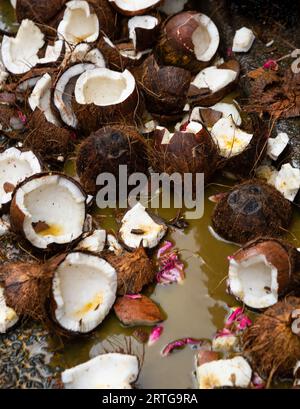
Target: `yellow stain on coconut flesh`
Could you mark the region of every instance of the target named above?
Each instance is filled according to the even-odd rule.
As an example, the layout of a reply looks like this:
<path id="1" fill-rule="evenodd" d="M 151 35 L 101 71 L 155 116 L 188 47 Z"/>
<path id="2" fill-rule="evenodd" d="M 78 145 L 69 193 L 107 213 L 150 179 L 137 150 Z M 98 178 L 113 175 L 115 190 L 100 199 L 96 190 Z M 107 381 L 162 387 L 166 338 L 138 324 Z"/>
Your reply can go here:
<path id="1" fill-rule="evenodd" d="M 96 310 L 99 306 L 99 305 L 103 303 L 103 298 L 102 294 L 97 294 L 92 301 L 91 301 L 87 303 L 79 310 L 74 313 L 74 314 L 78 320 L 82 318 L 87 314 L 92 311 Z"/>
<path id="2" fill-rule="evenodd" d="M 63 234 L 63 229 L 61 226 L 53 224 L 47 227 L 38 233 L 40 235 L 44 237 L 45 236 L 55 236 L 55 237 L 59 236 Z"/>

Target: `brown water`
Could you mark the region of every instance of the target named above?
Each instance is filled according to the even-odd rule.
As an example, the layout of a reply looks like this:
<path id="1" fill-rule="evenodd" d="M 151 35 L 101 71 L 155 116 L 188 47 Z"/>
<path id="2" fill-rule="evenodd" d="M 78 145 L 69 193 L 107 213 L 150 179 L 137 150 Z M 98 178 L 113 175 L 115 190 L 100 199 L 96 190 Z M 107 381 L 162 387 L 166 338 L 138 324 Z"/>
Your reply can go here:
<path id="1" fill-rule="evenodd" d="M 215 184 L 207 188 L 205 199 L 205 213 L 201 219 L 190 221 L 190 225 L 185 231 L 175 230 L 171 231 L 168 238 L 175 243 L 185 264 L 186 278 L 182 284 L 175 284 L 168 286 L 157 285 L 148 290 L 150 297 L 159 304 L 166 314 L 167 318 L 165 322 L 163 335 L 155 345 L 143 348 L 142 344 L 135 340 L 132 336 L 135 330 L 122 327 L 112 312 L 97 331 L 87 337 L 69 341 L 65 344 L 63 350 L 59 350 L 52 364 L 58 364 L 64 368 L 70 367 L 82 363 L 99 352 L 123 348 L 144 356 L 142 368 L 138 382 L 138 386 L 142 388 L 194 388 L 194 380 L 193 376 L 195 351 L 187 347 L 164 358 L 159 353 L 167 343 L 178 338 L 189 337 L 211 339 L 216 331 L 222 327 L 229 307 L 236 305 L 236 301 L 226 293 L 227 256 L 236 251 L 236 246 L 219 241 L 213 237 L 209 231 L 214 204 L 208 200 L 208 196 L 225 190 L 224 186 Z M 0 29 L 9 30 L 14 30 L 13 13 L 8 1 L 0 0 Z M 292 241 L 296 246 L 300 247 L 300 217 L 296 209 L 291 231 L 287 238 Z M 96 212 L 100 218 L 102 228 L 115 228 L 113 215 L 109 212 Z M 175 216 L 176 211 L 171 209 L 158 212 L 163 217 L 169 219 Z M 221 180 L 221 184 L 229 185 L 229 181 Z M 70 163 L 67 172 L 72 173 Z M 131 339 L 131 348 L 127 343 Z"/>

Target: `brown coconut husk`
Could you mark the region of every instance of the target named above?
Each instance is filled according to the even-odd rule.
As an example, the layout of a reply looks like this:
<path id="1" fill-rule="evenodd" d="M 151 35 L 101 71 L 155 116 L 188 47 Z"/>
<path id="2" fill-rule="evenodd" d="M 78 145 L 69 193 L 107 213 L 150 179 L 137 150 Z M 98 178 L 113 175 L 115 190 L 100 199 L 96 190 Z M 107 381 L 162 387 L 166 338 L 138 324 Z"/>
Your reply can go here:
<path id="1" fill-rule="evenodd" d="M 118 284 L 117 291 L 117 295 L 134 294 L 140 293 L 144 286 L 151 284 L 155 280 L 156 273 L 154 266 L 151 260 L 147 255 L 144 248 L 140 247 L 132 252 L 124 251 L 121 254 L 117 255 L 111 252 L 104 252 L 103 257 L 117 270 L 117 280 Z"/>
<path id="2" fill-rule="evenodd" d="M 118 25 L 118 16 L 114 9 L 111 6 L 107 0 L 87 0 L 88 2 L 93 8 L 99 20 L 100 26 L 100 30 L 106 35 L 110 38 L 115 38 L 118 34 L 119 30 Z"/>
<path id="3" fill-rule="evenodd" d="M 212 220 L 213 226 L 216 232 L 225 239 L 238 243 L 246 243 L 251 240 L 261 236 L 279 237 L 284 234 L 290 223 L 292 216 L 292 204 L 279 192 L 272 186 L 256 179 L 251 179 L 233 187 L 230 191 L 225 194 L 217 204 L 212 215 Z"/>
<path id="4" fill-rule="evenodd" d="M 273 377 L 288 377 L 292 376 L 295 365 L 300 358 L 300 337 L 292 332 L 291 326 L 293 321 L 291 317 L 292 312 L 300 309 L 300 298 L 289 296 L 268 309 L 260 316 L 256 320 L 254 324 L 248 328 L 242 337 L 242 344 L 244 353 L 250 358 L 253 368 L 262 376 L 268 378 L 269 385 Z"/>
<path id="5" fill-rule="evenodd" d="M 55 15 L 59 13 L 64 6 L 64 4 L 69 0 L 17 0 L 16 5 L 16 13 L 17 19 L 19 23 L 24 19 L 28 19 L 41 24 L 47 23 L 55 17 Z"/>
<path id="6" fill-rule="evenodd" d="M 156 61 L 153 55 L 150 55 L 145 61 L 136 75 L 144 94 L 145 98 L 146 106 L 149 112 L 153 114 L 173 116 L 179 115 L 183 113 L 183 109 L 187 100 L 187 95 L 191 78 L 190 72 L 181 68 L 169 66 L 164 66 L 160 67 Z"/>
<path id="7" fill-rule="evenodd" d="M 17 315 L 29 317 L 33 319 L 42 321 L 46 320 L 46 309 L 45 305 L 46 301 L 50 295 L 53 274 L 55 269 L 59 263 L 66 256 L 65 254 L 59 256 L 54 259 L 42 264 L 34 262 L 27 262 L 5 263 L 0 268 L 0 281 L 4 288 L 4 294 L 6 303 L 10 308 L 14 309 Z"/>
<path id="8" fill-rule="evenodd" d="M 6 105 L 0 105 L 0 123 L 2 127 L 1 132 L 8 136 L 12 139 L 19 139 L 21 133 L 25 130 L 25 125 L 24 121 L 26 118 L 20 110 L 19 112 L 17 108 Z M 17 129 L 16 127 L 17 124 Z"/>
<path id="9" fill-rule="evenodd" d="M 209 181 L 218 168 L 220 160 L 219 155 L 218 148 L 208 132 L 204 127 L 198 134 L 176 131 L 169 144 L 161 144 L 163 135 L 162 131 L 158 130 L 154 131 L 154 143 L 148 149 L 149 162 L 153 169 L 160 173 L 166 172 L 168 175 L 177 172 L 183 175 L 186 173 L 204 173 L 205 177 L 205 182 Z"/>
<path id="10" fill-rule="evenodd" d="M 57 163 L 57 157 L 60 156 L 66 157 L 73 149 L 74 138 L 72 132 L 64 128 L 55 125 L 47 121 L 42 111 L 37 108 L 32 115 L 28 124 L 28 130 L 24 140 L 24 146 L 40 154 L 45 162 L 50 163 Z"/>
<path id="11" fill-rule="evenodd" d="M 118 124 L 104 127 L 92 134 L 82 142 L 78 149 L 76 164 L 78 174 L 82 185 L 86 191 L 92 194 L 96 192 L 96 178 L 102 172 L 108 172 L 113 173 L 117 177 L 119 173 L 119 165 L 128 165 L 128 174 L 135 172 L 146 172 L 148 167 L 146 157 L 146 145 L 145 141 L 135 128 Z"/>

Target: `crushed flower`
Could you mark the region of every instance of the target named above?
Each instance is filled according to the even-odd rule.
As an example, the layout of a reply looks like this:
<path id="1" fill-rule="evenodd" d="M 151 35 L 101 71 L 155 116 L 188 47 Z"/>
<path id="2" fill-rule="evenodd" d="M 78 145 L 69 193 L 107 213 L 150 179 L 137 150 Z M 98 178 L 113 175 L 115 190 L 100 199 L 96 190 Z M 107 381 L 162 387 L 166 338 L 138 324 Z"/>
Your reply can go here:
<path id="1" fill-rule="evenodd" d="M 184 271 L 184 264 L 179 260 L 178 251 L 173 249 L 174 245 L 169 241 L 165 241 L 158 251 L 157 257 L 159 270 L 156 276 L 157 282 L 161 284 L 168 284 L 177 282 L 178 283 L 182 282 L 185 276 Z"/>
<path id="2" fill-rule="evenodd" d="M 266 61 L 263 66 L 264 69 L 270 69 L 276 71 L 278 70 L 278 64 L 276 60 L 270 59 Z"/>
<path id="3" fill-rule="evenodd" d="M 163 349 L 161 353 L 162 356 L 165 357 L 167 356 L 175 350 L 173 349 L 180 349 L 187 345 L 196 346 L 200 346 L 203 344 L 203 340 L 202 339 L 198 339 L 192 338 L 186 337 L 188 338 L 184 338 L 173 341 L 166 345 Z"/>
<path id="4" fill-rule="evenodd" d="M 231 330 L 232 334 L 234 334 L 243 331 L 248 327 L 252 325 L 252 322 L 250 318 L 244 313 L 243 308 L 239 307 L 236 307 L 232 308 L 228 317 L 225 323 L 225 329 Z"/>
<path id="5" fill-rule="evenodd" d="M 18 116 L 20 120 L 23 124 L 26 124 L 27 120 L 27 119 L 26 115 L 21 112 L 22 111 L 18 111 Z"/>
<path id="6" fill-rule="evenodd" d="M 160 337 L 162 334 L 164 329 L 162 325 L 157 325 L 152 329 L 149 337 L 148 344 L 150 346 L 157 342 Z"/>

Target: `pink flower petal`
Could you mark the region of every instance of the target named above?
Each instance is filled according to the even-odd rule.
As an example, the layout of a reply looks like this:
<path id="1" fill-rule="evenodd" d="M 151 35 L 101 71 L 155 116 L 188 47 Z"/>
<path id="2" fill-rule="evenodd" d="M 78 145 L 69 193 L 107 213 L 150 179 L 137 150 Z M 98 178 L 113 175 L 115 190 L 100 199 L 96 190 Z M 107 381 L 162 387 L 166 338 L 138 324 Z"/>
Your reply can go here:
<path id="1" fill-rule="evenodd" d="M 201 345 L 203 342 L 203 340 L 191 338 L 183 338 L 171 342 L 164 347 L 161 353 L 162 356 L 165 357 L 169 355 L 171 353 L 176 349 L 178 349 L 182 348 L 187 345 Z"/>
<path id="2" fill-rule="evenodd" d="M 158 340 L 162 334 L 164 329 L 162 325 L 157 325 L 157 326 L 153 328 L 151 332 L 149 337 L 148 344 L 150 346 L 154 344 L 154 343 L 158 341 Z"/>
<path id="3" fill-rule="evenodd" d="M 25 124 L 26 124 L 27 120 L 26 114 L 25 116 L 21 111 L 18 111 L 18 116 L 22 123 Z"/>
<path id="4" fill-rule="evenodd" d="M 264 63 L 263 68 L 266 69 L 278 70 L 278 63 L 274 60 L 270 59 L 268 60 Z"/>
<path id="5" fill-rule="evenodd" d="M 161 258 L 162 254 L 163 254 L 167 251 L 171 249 L 173 246 L 173 244 L 169 241 L 165 241 L 159 249 L 157 255 L 158 258 Z"/>
<path id="6" fill-rule="evenodd" d="M 134 299 L 138 299 L 142 298 L 141 294 L 125 294 L 126 299 L 127 298 Z"/>

